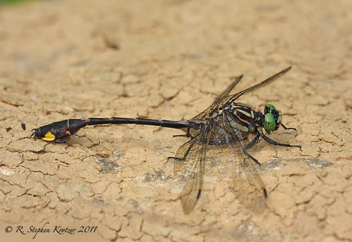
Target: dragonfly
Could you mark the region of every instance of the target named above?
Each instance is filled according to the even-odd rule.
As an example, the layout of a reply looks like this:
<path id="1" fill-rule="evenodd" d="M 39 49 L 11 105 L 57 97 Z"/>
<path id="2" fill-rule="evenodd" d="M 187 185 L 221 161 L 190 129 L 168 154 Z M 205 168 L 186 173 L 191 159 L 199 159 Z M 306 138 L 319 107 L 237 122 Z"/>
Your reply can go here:
<path id="1" fill-rule="evenodd" d="M 267 190 L 257 170 L 261 163 L 248 152 L 261 138 L 272 145 L 301 148 L 302 146 L 276 142 L 267 136 L 272 132 L 277 130 L 280 126 L 287 130 L 297 130 L 293 128 L 288 128 L 282 122 L 282 113 L 271 104 L 267 104 L 264 108 L 264 112 L 256 111 L 248 105 L 237 102 L 240 97 L 259 88 L 271 83 L 289 71 L 292 67 L 288 67 L 280 72 L 253 86 L 232 95 L 229 94 L 241 80 L 243 75 L 232 78 L 233 82 L 225 91 L 220 94 L 208 108 L 188 121 L 178 121 L 135 118 L 123 118 L 119 117 L 105 118 L 70 119 L 55 122 L 32 130 L 31 136 L 35 139 L 39 138 L 46 141 L 65 142 L 82 128 L 88 125 L 111 124 L 133 124 L 158 126 L 185 130 L 186 134 L 177 136 L 189 137 L 188 141 L 178 148 L 175 157 L 167 157 L 174 162 L 174 169 L 176 173 L 183 174 L 185 181 L 180 197 L 183 210 L 185 214 L 190 214 L 199 200 L 203 187 L 204 174 L 208 166 L 216 160 L 219 170 L 226 170 L 230 178 L 236 198 L 247 208 L 255 212 L 261 212 L 266 208 Z"/>

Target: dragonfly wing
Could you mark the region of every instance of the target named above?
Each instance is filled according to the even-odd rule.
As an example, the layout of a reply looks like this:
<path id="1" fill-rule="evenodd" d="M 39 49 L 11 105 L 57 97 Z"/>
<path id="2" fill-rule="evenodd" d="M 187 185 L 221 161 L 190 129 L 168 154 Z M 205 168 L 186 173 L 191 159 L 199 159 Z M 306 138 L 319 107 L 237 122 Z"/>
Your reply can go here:
<path id="1" fill-rule="evenodd" d="M 252 161 L 246 155 L 243 151 L 244 146 L 241 133 L 229 114 L 224 115 L 214 119 L 212 124 L 199 130 L 196 136 L 179 148 L 174 159 L 175 163 L 175 171 L 186 176 L 186 181 L 183 190 L 180 195 L 182 205 L 185 214 L 189 214 L 192 211 L 198 200 L 203 186 L 203 176 L 206 170 L 214 168 L 220 173 L 231 176 L 230 177 L 234 183 L 234 192 L 237 198 L 244 207 L 254 212 L 262 212 L 266 207 L 266 193 L 265 186 L 260 177 Z"/>
<path id="2" fill-rule="evenodd" d="M 238 77 L 232 77 L 231 80 L 234 80 L 230 86 L 218 96 L 210 106 L 202 112 L 193 118 L 191 119 L 194 120 L 200 120 L 207 116 L 207 115 L 210 111 L 214 109 L 214 107 L 218 106 L 217 104 L 224 98 L 229 95 L 229 94 L 233 89 L 239 82 L 242 79 L 243 75 L 242 75 Z"/>
<path id="3" fill-rule="evenodd" d="M 234 80 L 230 86 L 222 93 L 215 99 L 211 106 L 211 108 L 214 104 L 215 105 L 225 97 L 229 95 L 229 94 L 233 89 L 239 82 L 242 79 L 243 75 L 242 75 L 238 77 L 232 77 L 231 80 Z"/>
<path id="4" fill-rule="evenodd" d="M 237 198 L 244 207 L 256 213 L 261 213 L 265 210 L 266 206 L 266 202 L 267 194 L 265 186 L 256 169 L 254 166 L 253 162 L 250 158 L 246 157 L 237 165 L 235 174 L 237 175 L 233 177 L 234 183 L 234 192 Z"/>
<path id="5" fill-rule="evenodd" d="M 198 135 L 194 137 L 179 148 L 174 159 L 175 165 L 175 172 L 181 173 L 181 175 L 186 175 L 186 181 L 183 189 L 180 195 L 181 203 L 185 214 L 191 213 L 195 206 L 200 196 L 202 188 L 203 183 L 204 167 L 204 162 L 206 150 L 208 145 L 207 141 L 209 132 L 206 131 L 206 127 L 199 131 Z"/>
<path id="6" fill-rule="evenodd" d="M 229 94 L 232 90 L 239 82 L 243 76 L 243 75 L 236 78 L 234 82 L 221 94 L 220 94 L 210 106 L 202 112 L 193 118 L 191 119 L 194 120 L 201 120 L 205 118 L 211 111 L 212 110 L 225 104 L 236 100 L 243 95 L 248 92 L 254 91 L 258 88 L 268 84 L 278 79 L 279 78 L 291 69 L 291 67 L 288 67 L 282 71 L 255 85 L 244 90 L 233 95 L 229 95 Z"/>
<path id="7" fill-rule="evenodd" d="M 222 99 L 219 105 L 222 105 L 229 102 L 233 102 L 244 94 L 255 90 L 258 88 L 268 84 L 276 80 L 286 73 L 292 68 L 290 66 L 282 71 L 257 84 L 242 91 L 233 95 L 228 96 Z"/>
<path id="8" fill-rule="evenodd" d="M 243 147 L 244 147 L 241 133 L 236 124 L 231 116 L 227 114 L 223 114 L 223 116 L 217 120 L 212 131 L 215 136 L 214 140 L 218 140 L 218 142 L 214 142 L 213 149 L 213 154 L 222 160 L 222 167 L 229 171 L 234 183 L 234 192 L 237 198 L 244 207 L 256 213 L 263 212 L 266 207 L 266 195 L 267 197 L 265 186 L 257 171 L 253 162 L 243 151 Z"/>

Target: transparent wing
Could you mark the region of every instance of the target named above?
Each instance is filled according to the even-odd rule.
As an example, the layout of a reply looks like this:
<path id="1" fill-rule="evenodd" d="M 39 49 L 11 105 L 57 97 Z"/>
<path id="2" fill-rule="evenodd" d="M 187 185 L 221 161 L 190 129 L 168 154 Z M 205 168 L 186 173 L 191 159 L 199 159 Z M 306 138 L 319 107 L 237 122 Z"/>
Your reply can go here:
<path id="1" fill-rule="evenodd" d="M 241 79 L 243 75 L 239 77 L 237 77 L 233 83 L 217 98 L 215 100 L 212 104 L 211 106 L 210 106 L 201 113 L 191 119 L 193 120 L 201 120 L 205 118 L 209 113 L 212 110 L 225 104 L 234 101 L 246 93 L 249 92 L 256 90 L 258 88 L 268 84 L 278 79 L 279 78 L 291 69 L 291 67 L 288 67 L 282 71 L 255 85 L 244 90 L 233 95 L 228 95 Z"/>
<path id="2" fill-rule="evenodd" d="M 241 133 L 230 114 L 223 113 L 223 115 L 214 119 L 213 127 L 210 133 L 208 151 L 206 154 L 206 167 L 212 167 L 214 172 L 215 168 L 223 177 L 227 177 L 232 179 L 235 196 L 244 207 L 256 213 L 260 213 L 264 211 L 266 207 L 266 191 L 265 186 L 257 171 L 254 163 L 243 151 L 244 146 Z"/>
<path id="3" fill-rule="evenodd" d="M 234 80 L 230 86 L 222 93 L 218 96 L 210 106 L 202 112 L 193 118 L 191 119 L 194 120 L 200 120 L 204 119 L 210 111 L 214 109 L 220 101 L 224 98 L 229 95 L 229 94 L 233 89 L 239 82 L 242 78 L 244 76 L 242 75 L 238 77 L 234 77 L 230 79 L 233 80 Z"/>
<path id="4" fill-rule="evenodd" d="M 210 127 L 205 127 L 199 131 L 197 136 L 194 137 L 179 148 L 176 154 L 176 158 L 173 158 L 175 166 L 175 172 L 186 176 L 186 181 L 183 190 L 180 195 L 182 207 L 185 214 L 191 213 L 197 202 L 201 193 L 203 183 L 204 167 L 204 161 L 208 143 L 207 141 L 209 132 L 206 129 Z"/>
<path id="5" fill-rule="evenodd" d="M 224 131 L 225 143 L 223 145 L 227 147 L 228 154 L 225 156 L 228 162 L 232 162 L 231 173 L 234 184 L 234 192 L 237 198 L 244 207 L 256 213 L 262 213 L 266 207 L 266 195 L 267 197 L 265 186 L 256 169 L 254 163 L 243 151 L 243 143 L 240 130 L 236 126 L 237 124 L 230 114 L 224 114 L 220 122 L 218 122 L 218 129 Z M 236 142 L 231 142 L 231 140 L 237 140 Z M 216 129 L 214 129 L 215 133 Z M 229 142 L 225 141 L 229 140 Z"/>
<path id="6" fill-rule="evenodd" d="M 192 211 L 198 200 L 202 189 L 203 181 L 203 176 L 206 170 L 212 169 L 217 171 L 224 176 L 226 175 L 232 179 L 236 197 L 245 208 L 257 213 L 263 212 L 266 207 L 266 193 L 265 186 L 260 177 L 255 167 L 254 162 L 247 157 L 243 151 L 243 142 L 241 133 L 230 114 L 224 114 L 214 119 L 212 124 L 200 130 L 194 138 L 187 142 L 179 148 L 174 159 L 175 165 L 175 172 L 186 176 L 186 181 L 183 190 L 180 195 L 182 204 L 185 214 L 189 214 Z"/>
<path id="7" fill-rule="evenodd" d="M 264 86 L 276 80 L 286 73 L 292 68 L 290 66 L 282 71 L 257 84 L 242 91 L 233 95 L 228 96 L 223 98 L 220 102 L 217 103 L 217 107 L 220 106 L 224 105 L 226 103 L 233 102 L 244 94 L 255 90 L 260 87 Z"/>
<path id="8" fill-rule="evenodd" d="M 234 80 L 230 86 L 222 93 L 216 98 L 212 104 L 213 105 L 215 105 L 221 100 L 225 97 L 229 95 L 229 94 L 233 89 L 239 82 L 242 79 L 243 75 L 242 75 L 238 77 L 233 77 L 229 79 Z"/>

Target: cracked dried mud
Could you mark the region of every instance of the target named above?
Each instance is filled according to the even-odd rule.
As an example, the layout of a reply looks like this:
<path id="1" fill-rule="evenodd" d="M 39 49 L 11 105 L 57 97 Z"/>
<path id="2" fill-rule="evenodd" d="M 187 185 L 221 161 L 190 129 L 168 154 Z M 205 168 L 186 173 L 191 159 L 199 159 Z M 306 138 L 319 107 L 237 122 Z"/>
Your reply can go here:
<path id="1" fill-rule="evenodd" d="M 42 227 L 47 221 L 49 229 L 58 226 L 78 229 L 82 226 L 97 226 L 95 233 L 60 234 L 39 232 L 35 240 L 136 241 L 352 241 L 352 38 L 352 1 L 303 1 L 285 2 L 276 0 L 243 2 L 224 0 L 210 2 L 179 0 L 147 1 L 68 1 L 33 2 L 2 8 L 0 14 L 0 237 L 8 240 L 30 241 L 35 234 L 5 233 L 6 226 Z M 81 130 L 66 143 L 50 143 L 30 138 L 30 130 L 49 123 L 70 118 L 105 117 L 137 117 L 174 120 L 190 119 L 208 106 L 230 83 L 230 77 L 244 74 L 244 78 L 235 90 L 239 91 L 263 80 L 291 65 L 293 70 L 270 85 L 244 96 L 239 100 L 261 111 L 266 103 L 272 103 L 282 111 L 284 124 L 297 128 L 297 132 L 280 129 L 269 137 L 282 143 L 301 144 L 302 149 L 273 146 L 261 141 L 249 152 L 263 164 L 259 170 L 268 191 L 267 209 L 261 214 L 254 214 L 243 208 L 232 193 L 229 181 L 218 176 L 206 176 L 203 193 L 193 212 L 187 216 L 183 214 L 178 196 L 182 189 L 182 183 L 173 173 L 173 164 L 167 160 L 187 138 L 171 138 L 182 131 L 164 128 L 130 125 L 112 125 L 89 127 Z M 22 130 L 22 123 L 26 124 L 26 130 Z"/>

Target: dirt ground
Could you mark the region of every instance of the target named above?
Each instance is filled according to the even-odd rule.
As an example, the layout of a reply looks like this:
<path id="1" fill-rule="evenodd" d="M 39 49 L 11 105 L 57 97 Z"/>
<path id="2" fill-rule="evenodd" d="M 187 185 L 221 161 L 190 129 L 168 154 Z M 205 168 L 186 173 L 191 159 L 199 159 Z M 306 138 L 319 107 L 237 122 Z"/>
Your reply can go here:
<path id="1" fill-rule="evenodd" d="M 78 0 L 34 2 L 0 8 L 0 237 L 8 240 L 29 241 L 37 234 L 30 227 L 50 229 L 50 232 L 38 231 L 36 241 L 132 241 L 352 241 L 352 27 L 352 1 L 337 1 L 208 1 L 167 0 L 161 1 L 106 1 Z M 241 101 L 261 111 L 266 103 L 272 103 L 282 111 L 284 125 L 297 128 L 297 132 L 280 129 L 269 137 L 282 143 L 301 144 L 302 149 L 273 146 L 262 140 L 249 152 L 263 164 L 258 170 L 268 191 L 267 208 L 262 214 L 254 214 L 239 203 L 231 189 L 231 182 L 218 176 L 205 176 L 204 192 L 191 215 L 184 215 L 179 197 L 183 184 L 173 173 L 173 164 L 167 160 L 187 138 L 172 138 L 183 131 L 164 128 L 132 125 L 115 125 L 91 126 L 81 130 L 66 143 L 50 143 L 30 138 L 31 129 L 56 121 L 72 118 L 105 117 L 137 117 L 174 120 L 188 120 L 203 110 L 231 83 L 230 77 L 245 75 L 235 92 L 259 82 L 291 65 L 293 70 L 270 85 L 241 97 Z M 55 230 L 55 226 L 62 228 L 61 235 Z M 23 226 L 22 235 L 17 226 Z"/>

